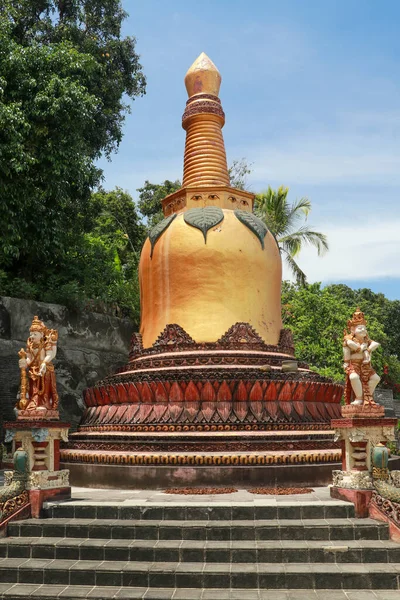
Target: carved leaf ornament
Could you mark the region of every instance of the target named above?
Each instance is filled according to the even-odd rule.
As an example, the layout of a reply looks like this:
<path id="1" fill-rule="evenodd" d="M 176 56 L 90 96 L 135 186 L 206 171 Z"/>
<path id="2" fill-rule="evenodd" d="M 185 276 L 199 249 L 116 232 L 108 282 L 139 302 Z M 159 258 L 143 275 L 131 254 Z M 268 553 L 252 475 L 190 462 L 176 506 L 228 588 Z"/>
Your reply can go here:
<path id="1" fill-rule="evenodd" d="M 224 218 L 223 211 L 218 207 L 209 206 L 202 208 L 194 208 L 190 209 L 184 213 L 184 219 L 186 223 L 202 231 L 204 237 L 205 243 L 208 230 L 220 223 Z"/>
<path id="2" fill-rule="evenodd" d="M 264 223 L 257 217 L 252 213 L 240 210 L 235 210 L 234 213 L 236 217 L 256 235 L 260 242 L 263 250 L 264 248 L 264 238 L 268 231 L 268 229 Z"/>
<path id="3" fill-rule="evenodd" d="M 172 214 L 164 219 L 159 223 L 152 228 L 149 234 L 149 237 L 151 245 L 151 252 L 150 257 L 152 257 L 155 245 L 158 240 L 162 234 L 169 226 L 175 218 L 176 218 L 177 214 Z"/>

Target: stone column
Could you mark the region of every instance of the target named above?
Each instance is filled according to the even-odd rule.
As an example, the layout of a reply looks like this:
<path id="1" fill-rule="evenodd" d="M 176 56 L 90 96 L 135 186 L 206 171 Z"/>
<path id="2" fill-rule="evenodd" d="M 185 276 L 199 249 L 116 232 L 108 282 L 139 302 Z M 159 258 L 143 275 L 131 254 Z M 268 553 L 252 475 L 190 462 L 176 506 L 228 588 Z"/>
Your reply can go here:
<path id="1" fill-rule="evenodd" d="M 337 498 L 353 502 L 355 504 L 356 516 L 361 517 L 368 517 L 368 507 L 373 493 L 372 466 L 371 455 L 373 448 L 379 444 L 384 444 L 395 439 L 394 429 L 397 424 L 397 419 L 383 417 L 383 407 L 378 406 L 373 412 L 369 406 L 367 411 L 364 406 L 344 406 L 342 410 L 342 419 L 332 419 L 331 425 L 335 432 L 335 440 L 340 440 L 342 445 L 342 470 L 333 470 L 333 484 L 331 488 L 331 496 Z"/>
<path id="2" fill-rule="evenodd" d="M 44 501 L 50 498 L 68 498 L 72 495 L 69 483 L 69 470 L 60 470 L 60 441 L 68 441 L 69 423 L 54 421 L 32 422 L 16 421 L 5 423 L 6 435 L 6 440 L 13 442 L 12 456 L 17 449 L 22 449 L 27 452 L 29 459 L 27 484 L 26 488 L 29 493 L 32 517 L 38 518 Z M 8 477 L 13 476 L 11 471 Z"/>

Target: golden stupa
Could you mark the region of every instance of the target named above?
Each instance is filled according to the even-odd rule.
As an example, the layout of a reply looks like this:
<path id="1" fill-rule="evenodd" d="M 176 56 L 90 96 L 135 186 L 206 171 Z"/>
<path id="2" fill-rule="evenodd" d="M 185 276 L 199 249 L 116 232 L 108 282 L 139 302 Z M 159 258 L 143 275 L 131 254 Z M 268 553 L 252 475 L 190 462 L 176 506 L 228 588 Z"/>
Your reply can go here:
<path id="1" fill-rule="evenodd" d="M 144 348 L 150 347 L 168 324 L 177 323 L 197 342 L 216 342 L 235 322 L 249 323 L 267 344 L 277 345 L 282 327 L 280 298 L 281 290 L 281 259 L 277 245 L 272 235 L 252 213 L 254 194 L 230 187 L 222 128 L 225 122 L 225 116 L 218 96 L 221 80 L 220 72 L 206 54 L 202 53 L 188 70 L 184 81 L 189 97 L 182 121 L 186 134 L 183 180 L 182 188 L 161 201 L 166 219 L 155 230 L 146 241 L 142 252 L 139 271 L 141 294 L 141 332 Z"/>
<path id="2" fill-rule="evenodd" d="M 225 118 L 218 95 L 222 76 L 204 52 L 191 66 L 185 80 L 189 98 L 183 116 L 186 139 L 182 188 L 162 201 L 164 219 L 151 230 L 142 250 L 139 272 L 141 293 L 141 329 L 132 336 L 128 363 L 84 392 L 85 409 L 78 431 L 71 434 L 68 448 L 62 450 L 61 456 L 74 484 L 110 487 L 147 487 L 200 485 L 245 485 L 273 481 L 309 485 L 316 481 L 324 485 L 330 480 L 332 463 L 339 460 L 340 454 L 330 430 L 330 420 L 339 416 L 343 387 L 309 370 L 308 365 L 295 362 L 292 334 L 281 324 L 281 258 L 275 239 L 261 220 L 252 213 L 254 194 L 230 187 L 222 130 Z M 303 464 L 302 470 L 287 470 L 282 461 L 291 465 Z"/>

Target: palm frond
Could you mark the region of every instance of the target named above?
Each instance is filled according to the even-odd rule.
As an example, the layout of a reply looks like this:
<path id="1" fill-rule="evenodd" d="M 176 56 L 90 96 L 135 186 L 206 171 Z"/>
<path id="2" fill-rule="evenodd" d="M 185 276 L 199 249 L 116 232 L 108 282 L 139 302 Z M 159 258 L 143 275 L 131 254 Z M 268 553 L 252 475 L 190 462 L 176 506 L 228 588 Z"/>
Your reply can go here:
<path id="1" fill-rule="evenodd" d="M 292 257 L 296 256 L 300 252 L 302 245 L 302 240 L 295 236 L 288 235 L 283 238 L 278 239 L 278 245 L 281 245 L 284 251 L 288 253 Z"/>
<path id="2" fill-rule="evenodd" d="M 277 236 L 282 235 L 285 231 L 287 227 L 288 216 L 290 211 L 290 206 L 287 201 L 287 196 L 289 189 L 281 185 L 278 190 L 274 190 L 269 186 L 267 190 L 256 197 L 255 214 L 265 223 L 269 230 Z"/>
<path id="3" fill-rule="evenodd" d="M 298 244 L 293 246 L 298 249 L 294 255 L 291 251 L 291 256 L 295 256 L 300 251 L 302 244 L 314 246 L 317 250 L 319 256 L 323 255 L 327 251 L 329 250 L 329 246 L 327 238 L 324 234 L 312 230 L 305 226 L 304 226 L 294 232 L 290 233 L 285 236 L 278 238 L 278 242 L 283 245 L 293 244 L 293 240 L 297 240 Z"/>
<path id="4" fill-rule="evenodd" d="M 308 198 L 304 197 L 296 200 L 293 204 L 289 205 L 290 209 L 287 217 L 288 229 L 295 229 L 299 221 L 304 219 L 307 220 L 307 219 L 312 207 L 311 202 Z"/>
<path id="5" fill-rule="evenodd" d="M 286 261 L 290 269 L 296 280 L 296 284 L 303 286 L 307 283 L 307 279 L 305 274 L 293 258 L 288 252 L 286 255 Z"/>
<path id="6" fill-rule="evenodd" d="M 269 186 L 267 190 L 256 196 L 255 213 L 266 225 L 275 238 L 281 253 L 285 253 L 287 262 L 297 281 L 303 286 L 306 282 L 306 276 L 294 259 L 305 245 L 315 246 L 319 255 L 323 255 L 329 248 L 326 236 L 309 228 L 304 225 L 299 227 L 307 218 L 312 208 L 310 200 L 304 196 L 290 205 L 287 199 L 289 188 L 282 186 L 275 190 Z"/>

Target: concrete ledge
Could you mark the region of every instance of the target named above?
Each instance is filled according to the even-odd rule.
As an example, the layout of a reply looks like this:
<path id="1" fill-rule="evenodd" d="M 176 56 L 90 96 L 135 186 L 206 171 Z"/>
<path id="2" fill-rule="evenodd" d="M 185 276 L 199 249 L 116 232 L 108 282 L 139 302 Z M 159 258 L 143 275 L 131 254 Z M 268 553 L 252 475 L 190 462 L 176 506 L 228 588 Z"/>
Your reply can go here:
<path id="1" fill-rule="evenodd" d="M 380 509 L 375 503 L 371 503 L 369 507 L 369 514 L 370 518 L 374 519 L 388 523 L 389 527 L 389 533 L 390 539 L 400 544 L 400 525 L 396 523 L 391 519 L 383 512 Z"/>
<path id="2" fill-rule="evenodd" d="M 354 503 L 356 517 L 361 518 L 367 518 L 369 514 L 369 507 L 372 496 L 373 490 L 368 490 L 341 488 L 332 486 L 330 490 L 330 494 L 332 498 L 338 499 Z"/>

